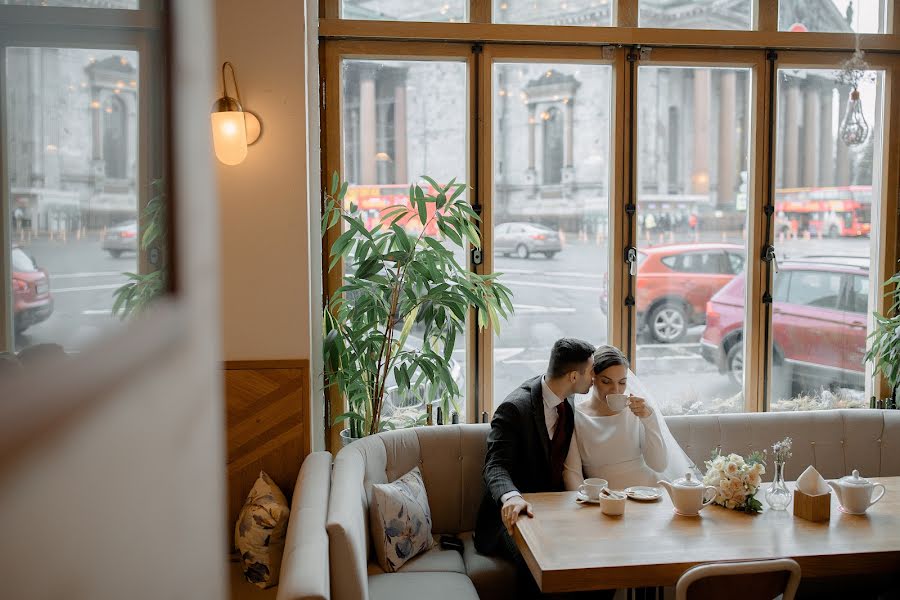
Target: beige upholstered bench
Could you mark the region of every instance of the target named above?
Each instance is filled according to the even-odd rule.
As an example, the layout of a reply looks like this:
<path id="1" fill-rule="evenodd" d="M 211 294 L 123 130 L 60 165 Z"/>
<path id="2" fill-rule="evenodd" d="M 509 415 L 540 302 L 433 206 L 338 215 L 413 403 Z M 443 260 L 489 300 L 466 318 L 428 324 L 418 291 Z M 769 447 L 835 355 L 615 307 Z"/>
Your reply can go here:
<path id="1" fill-rule="evenodd" d="M 327 524 L 331 564 L 331 592 L 334 600 L 379 600 L 383 598 L 425 598 L 436 600 L 447 598 L 508 598 L 514 589 L 514 571 L 510 563 L 475 553 L 471 535 L 483 489 L 482 472 L 489 424 L 425 427 L 384 433 L 355 442 L 340 451 L 335 461 Z M 670 417 L 666 419 L 676 439 L 700 468 L 715 447 L 745 455 L 755 449 L 763 450 L 787 436 L 794 438 L 793 455 L 785 474 L 792 479 L 811 463 L 827 478 L 840 477 L 855 468 L 866 476 L 900 475 L 900 411 L 856 410 L 837 410 L 816 412 L 766 413 Z M 436 549 L 407 563 L 398 573 L 384 574 L 375 563 L 369 533 L 368 506 L 372 484 L 393 481 L 418 464 L 422 472 L 432 512 L 433 534 L 454 533 L 464 540 L 464 553 Z"/>
<path id="2" fill-rule="evenodd" d="M 384 433 L 355 442 L 340 451 L 335 461 L 328 521 L 331 564 L 339 567 L 332 570 L 332 597 L 336 600 L 359 600 L 389 598 L 426 598 L 430 600 L 476 598 L 504 598 L 514 587 L 514 571 L 512 565 L 504 561 L 476 554 L 472 539 L 478 507 L 483 493 L 482 474 L 488 425 L 453 425 L 415 428 Z M 368 507 L 372 484 L 393 481 L 417 465 L 421 468 L 431 509 L 434 535 L 454 534 L 463 539 L 464 552 L 441 549 L 437 544 L 431 551 L 408 562 L 396 573 L 384 574 L 375 562 L 370 542 Z"/>

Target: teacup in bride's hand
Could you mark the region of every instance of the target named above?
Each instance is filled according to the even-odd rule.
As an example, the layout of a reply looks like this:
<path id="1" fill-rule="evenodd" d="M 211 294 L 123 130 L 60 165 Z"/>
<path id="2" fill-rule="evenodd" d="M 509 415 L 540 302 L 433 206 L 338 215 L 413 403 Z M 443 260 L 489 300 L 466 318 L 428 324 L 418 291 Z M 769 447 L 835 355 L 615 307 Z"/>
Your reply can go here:
<path id="1" fill-rule="evenodd" d="M 608 394 L 606 397 L 606 401 L 610 409 L 611 410 L 616 413 L 620 412 L 627 406 L 629 397 L 627 394 Z"/>

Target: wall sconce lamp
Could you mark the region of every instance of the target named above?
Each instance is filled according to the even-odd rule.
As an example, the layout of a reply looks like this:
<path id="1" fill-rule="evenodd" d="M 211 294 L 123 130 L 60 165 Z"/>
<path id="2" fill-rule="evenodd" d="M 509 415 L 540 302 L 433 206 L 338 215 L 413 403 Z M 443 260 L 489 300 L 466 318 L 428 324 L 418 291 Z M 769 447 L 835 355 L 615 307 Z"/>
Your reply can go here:
<path id="1" fill-rule="evenodd" d="M 227 165 L 238 165 L 247 157 L 247 147 L 257 141 L 261 132 L 261 126 L 257 117 L 253 113 L 243 110 L 233 65 L 226 61 L 222 66 L 223 96 L 214 103 L 211 114 L 211 122 L 215 155 L 223 163 Z M 230 97 L 227 92 L 226 75 L 226 68 L 230 69 L 236 98 Z"/>

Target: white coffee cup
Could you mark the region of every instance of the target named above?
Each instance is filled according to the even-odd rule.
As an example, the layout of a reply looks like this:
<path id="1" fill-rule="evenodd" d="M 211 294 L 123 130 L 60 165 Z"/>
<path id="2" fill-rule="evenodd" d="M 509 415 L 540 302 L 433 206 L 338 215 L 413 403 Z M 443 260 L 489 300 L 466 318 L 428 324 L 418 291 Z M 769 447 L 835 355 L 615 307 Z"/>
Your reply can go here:
<path id="1" fill-rule="evenodd" d="M 579 492 L 585 496 L 590 500 L 597 501 L 599 500 L 601 491 L 608 486 L 608 481 L 601 478 L 589 478 L 584 480 L 583 484 L 579 488 Z"/>
<path id="2" fill-rule="evenodd" d="M 625 513 L 626 498 L 625 494 L 620 492 L 613 492 L 605 488 L 600 495 L 600 504 L 601 512 L 610 516 L 621 516 Z"/>
<path id="3" fill-rule="evenodd" d="M 606 397 L 606 401 L 610 409 L 611 410 L 616 413 L 621 412 L 627 405 L 629 396 L 626 394 L 608 394 Z"/>

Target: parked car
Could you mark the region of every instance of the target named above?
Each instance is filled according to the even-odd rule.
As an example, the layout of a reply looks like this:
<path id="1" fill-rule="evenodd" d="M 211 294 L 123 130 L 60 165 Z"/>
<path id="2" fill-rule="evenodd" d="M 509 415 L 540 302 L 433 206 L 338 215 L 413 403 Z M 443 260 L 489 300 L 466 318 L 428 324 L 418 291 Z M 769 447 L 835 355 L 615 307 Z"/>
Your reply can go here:
<path id="1" fill-rule="evenodd" d="M 639 332 L 647 328 L 655 341 L 662 343 L 675 343 L 682 339 L 690 326 L 704 323 L 706 318 L 706 305 L 711 297 L 738 274 L 743 272 L 745 253 L 743 246 L 726 243 L 692 243 L 644 248 L 638 250 L 635 299 Z M 600 298 L 601 308 L 606 312 L 608 300 L 608 276 L 604 281 Z"/>
<path id="2" fill-rule="evenodd" d="M 29 327 L 46 320 L 53 312 L 53 299 L 50 292 L 49 277 L 46 270 L 38 267 L 30 256 L 17 246 L 13 246 L 11 255 L 12 261 L 12 276 L 14 327 L 16 333 L 22 333 Z"/>
<path id="3" fill-rule="evenodd" d="M 868 306 L 869 258 L 811 257 L 780 261 L 774 282 L 772 316 L 774 365 L 789 367 L 794 391 L 822 383 L 836 383 L 850 387 L 863 388 L 864 380 Z M 701 339 L 701 354 L 739 384 L 742 380 L 745 277 L 742 273 L 712 297 L 707 306 L 706 327 Z"/>
<path id="4" fill-rule="evenodd" d="M 551 259 L 562 250 L 562 244 L 558 232 L 544 225 L 529 223 L 509 222 L 496 226 L 494 232 L 494 251 L 505 256 L 515 255 L 523 259 L 527 259 L 533 254 L 543 254 L 546 258 Z"/>
<path id="5" fill-rule="evenodd" d="M 136 221 L 130 221 L 108 229 L 105 237 L 102 243 L 102 249 L 108 252 L 114 258 L 118 258 L 125 252 L 137 252 L 138 225 Z"/>

